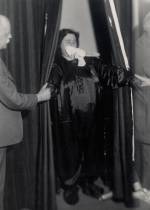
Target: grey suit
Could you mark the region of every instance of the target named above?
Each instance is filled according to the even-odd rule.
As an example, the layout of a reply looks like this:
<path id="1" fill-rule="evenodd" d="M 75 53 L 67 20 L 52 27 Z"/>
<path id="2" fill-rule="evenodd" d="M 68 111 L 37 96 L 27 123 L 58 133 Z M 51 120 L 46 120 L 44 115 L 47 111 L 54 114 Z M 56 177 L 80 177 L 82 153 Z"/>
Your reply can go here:
<path id="1" fill-rule="evenodd" d="M 12 145 L 18 143 L 22 140 L 23 134 L 23 130 L 21 114 L 21 110 L 33 108 L 37 103 L 37 96 L 34 94 L 23 94 L 18 92 L 14 83 L 13 77 L 11 76 L 2 60 L 0 58 L 0 209 L 2 210 L 3 208 L 3 196 L 4 192 L 5 172 L 6 152 L 6 148 L 8 145 Z"/>
<path id="2" fill-rule="evenodd" d="M 22 131 L 22 127 L 21 110 L 27 109 L 31 108 L 37 104 L 37 98 L 35 94 L 26 94 L 18 93 L 13 79 L 11 75 L 8 71 L 5 65 L 1 59 L 0 60 L 0 147 L 2 147 L 14 144 L 20 142 L 22 139 L 23 132 Z"/>

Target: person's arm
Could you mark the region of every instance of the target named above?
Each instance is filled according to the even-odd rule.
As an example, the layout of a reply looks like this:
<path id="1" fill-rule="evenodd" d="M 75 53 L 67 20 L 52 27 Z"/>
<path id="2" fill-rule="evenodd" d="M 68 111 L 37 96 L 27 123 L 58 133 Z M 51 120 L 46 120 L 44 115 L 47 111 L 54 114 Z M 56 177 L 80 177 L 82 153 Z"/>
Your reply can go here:
<path id="1" fill-rule="evenodd" d="M 101 60 L 99 60 L 98 67 L 99 77 L 101 82 L 103 86 L 107 86 L 113 88 L 117 88 L 125 86 L 130 85 L 133 78 L 133 76 L 131 72 L 121 67 L 119 67 L 112 65 L 103 64 Z"/>
<path id="2" fill-rule="evenodd" d="M 135 74 L 135 80 L 139 81 L 136 83 L 136 84 L 141 87 L 144 87 L 149 86 L 150 88 L 150 78 L 145 77 L 137 74 Z"/>
<path id="3" fill-rule="evenodd" d="M 35 94 L 27 94 L 19 93 L 15 85 L 5 74 L 1 73 L 0 76 L 0 102 L 2 103 L 10 109 L 16 110 L 20 110 L 29 109 L 35 106 L 38 102 L 49 99 L 50 95 L 50 90 L 47 89 L 44 87 L 41 93 L 39 90 L 39 93 Z M 46 89 L 45 91 L 43 90 Z M 48 92 L 49 91 L 49 94 Z"/>

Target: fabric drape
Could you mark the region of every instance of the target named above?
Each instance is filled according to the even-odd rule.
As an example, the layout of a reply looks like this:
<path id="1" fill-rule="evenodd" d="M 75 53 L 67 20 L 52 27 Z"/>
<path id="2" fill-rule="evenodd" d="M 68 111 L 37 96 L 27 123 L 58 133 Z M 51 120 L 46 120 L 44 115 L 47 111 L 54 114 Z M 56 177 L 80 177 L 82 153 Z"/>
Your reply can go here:
<path id="1" fill-rule="evenodd" d="M 101 177 L 106 185 L 109 185 L 111 188 L 112 182 L 112 145 L 113 141 L 112 132 L 112 115 L 113 111 L 112 104 L 113 103 L 112 90 L 110 87 L 106 87 L 102 89 L 101 98 L 101 105 L 103 110 L 101 113 L 101 124 L 104 126 L 101 126 L 101 150 L 100 152 L 101 156 L 100 160 L 101 160 L 100 166 L 101 164 Z M 97 44 L 98 52 L 99 50 L 101 58 L 104 64 L 110 64 L 112 60 L 111 58 L 112 50 L 107 24 L 107 20 L 105 14 L 104 3 L 103 1 L 95 0 L 89 0 L 90 11 L 91 13 L 94 31 L 95 31 L 95 36 Z"/>
<path id="2" fill-rule="evenodd" d="M 11 73 L 13 74 L 19 91 L 26 93 L 33 92 L 31 93 L 37 92 L 42 84 L 46 81 L 48 77 L 47 72 L 51 65 L 55 47 L 53 46 L 54 40 L 57 36 L 54 29 L 58 28 L 57 19 L 60 13 L 59 1 L 47 0 L 0 0 L 0 13 L 6 15 L 10 19 L 12 30 L 12 36 L 13 38 L 7 50 L 1 55 Z M 51 140 L 52 139 L 48 136 L 47 140 L 48 144 L 45 144 L 46 148 L 50 148 L 51 157 L 47 155 L 45 147 L 43 151 L 43 147 L 39 144 L 40 140 L 43 136 L 39 131 L 42 123 L 39 123 L 39 106 L 30 112 L 23 112 L 24 130 L 24 138 L 22 143 L 8 148 L 7 153 L 7 172 L 5 192 L 5 206 L 6 210 L 20 210 L 25 208 L 31 210 L 38 209 L 50 209 L 52 210 L 56 208 L 55 200 L 53 167 Z M 48 14 L 48 22 L 47 26 L 49 33 L 47 33 L 44 40 L 45 20 L 45 14 Z M 37 170 L 43 169 L 42 173 L 45 177 L 40 176 L 37 180 Z M 42 188 L 47 187 L 49 195 L 47 194 L 43 194 Z M 43 163 L 48 167 L 49 171 L 47 171 L 41 167 Z M 44 127 L 44 132 L 47 132 L 47 127 Z M 42 157 L 40 151 L 44 152 Z M 43 76 L 41 81 L 41 71 Z M 41 206 L 44 202 L 45 207 Z M 48 161 L 44 161 L 46 157 Z M 46 176 L 50 178 L 46 180 Z M 42 159 L 43 157 L 43 161 L 39 161 Z"/>
<path id="3" fill-rule="evenodd" d="M 132 205 L 132 195 L 131 197 L 132 189 L 132 183 L 133 179 L 132 174 L 132 144 L 132 135 L 133 131 L 132 128 L 131 95 L 131 91 L 129 87 L 124 87 L 117 90 L 113 91 L 113 102 L 114 100 L 113 108 L 114 106 L 113 114 L 114 128 L 113 126 L 114 131 L 113 154 L 114 159 L 113 172 L 113 184 L 114 198 L 117 200 L 124 200 L 126 205 Z M 126 48 L 126 50 L 129 60 L 130 61 L 131 39 L 131 5 L 130 1 L 126 1 L 122 2 L 118 1 L 115 1 L 116 8 L 119 21 L 123 38 Z M 113 48 L 114 64 L 126 68 L 121 51 L 119 44 L 118 39 L 113 20 L 110 8 L 108 1 L 104 1 L 105 6 L 106 16 L 109 17 L 108 21 L 108 25 L 112 47 Z M 112 20 L 110 25 L 110 19 Z"/>
<path id="4" fill-rule="evenodd" d="M 55 181 L 54 169 L 53 150 L 52 133 L 51 126 L 51 119 L 49 103 L 48 101 L 40 106 L 40 139 L 38 150 L 38 156 L 39 154 L 38 163 L 38 168 L 37 187 L 38 185 L 37 192 L 36 209 L 39 210 L 50 210 L 48 209 L 55 210 L 56 208 L 56 204 Z M 57 42 L 59 30 L 60 21 L 62 4 L 62 0 L 49 1 L 47 0 L 45 4 L 45 32 L 43 45 L 43 49 L 41 79 L 41 85 L 48 81 L 50 73 L 54 58 Z"/>

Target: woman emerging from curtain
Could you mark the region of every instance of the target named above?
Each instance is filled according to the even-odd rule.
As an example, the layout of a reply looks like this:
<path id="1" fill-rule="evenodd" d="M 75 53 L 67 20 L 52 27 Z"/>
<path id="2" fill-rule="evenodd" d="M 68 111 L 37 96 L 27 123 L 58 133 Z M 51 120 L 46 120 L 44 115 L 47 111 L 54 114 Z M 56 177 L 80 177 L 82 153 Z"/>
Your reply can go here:
<path id="1" fill-rule="evenodd" d="M 69 29 L 64 29 L 60 31 L 55 62 L 50 75 L 50 84 L 52 88 L 52 96 L 51 105 L 53 125 L 54 152 L 55 160 L 55 166 L 57 179 L 59 179 L 60 187 L 64 189 L 63 197 L 66 202 L 70 204 L 75 204 L 79 201 L 78 193 L 79 187 L 87 195 L 99 199 L 104 191 L 101 187 L 95 184 L 95 182 L 100 176 L 100 157 L 101 143 L 100 134 L 103 130 L 100 123 L 102 114 L 100 106 L 101 98 L 101 92 L 104 87 L 108 86 L 111 88 L 118 88 L 121 86 L 128 85 L 131 79 L 130 75 L 124 70 L 111 65 L 106 65 L 102 64 L 102 60 L 98 58 L 87 57 L 85 51 L 79 48 L 79 33 Z"/>

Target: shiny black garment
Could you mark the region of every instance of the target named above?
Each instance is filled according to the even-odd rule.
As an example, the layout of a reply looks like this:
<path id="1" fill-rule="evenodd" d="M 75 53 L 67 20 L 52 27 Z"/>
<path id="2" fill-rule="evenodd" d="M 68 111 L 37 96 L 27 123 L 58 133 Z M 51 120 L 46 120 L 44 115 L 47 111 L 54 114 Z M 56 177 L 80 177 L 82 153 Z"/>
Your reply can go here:
<path id="1" fill-rule="evenodd" d="M 103 87 L 108 86 L 112 88 L 117 88 L 128 83 L 127 74 L 123 69 L 110 66 L 103 65 L 100 59 L 86 59 L 86 65 L 80 68 L 77 64 L 77 60 L 69 61 L 62 58 L 58 63 L 54 64 L 50 77 L 50 85 L 53 89 L 52 93 L 51 106 L 53 125 L 53 130 L 54 150 L 56 173 L 57 175 L 65 186 L 75 184 L 81 176 L 89 178 L 93 180 L 99 176 L 100 164 L 101 136 L 103 129 L 100 118 L 102 114 L 100 111 L 101 109 L 101 92 Z"/>

